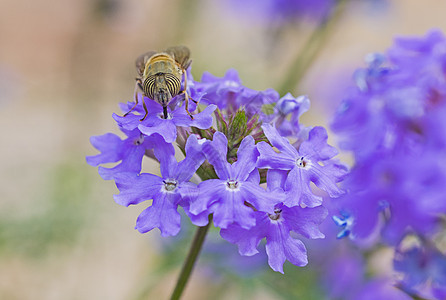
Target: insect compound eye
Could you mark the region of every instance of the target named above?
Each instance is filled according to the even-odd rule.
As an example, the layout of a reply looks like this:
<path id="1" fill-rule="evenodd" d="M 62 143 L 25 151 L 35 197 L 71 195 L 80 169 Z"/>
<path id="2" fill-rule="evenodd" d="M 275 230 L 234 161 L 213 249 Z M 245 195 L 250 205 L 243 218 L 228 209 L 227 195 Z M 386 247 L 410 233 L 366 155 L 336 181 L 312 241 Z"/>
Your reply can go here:
<path id="1" fill-rule="evenodd" d="M 150 98 L 150 99 L 154 99 L 155 91 L 155 76 L 148 76 L 144 81 L 143 86 L 143 90 L 146 96 Z"/>
<path id="2" fill-rule="evenodd" d="M 165 78 L 166 80 L 167 86 L 172 97 L 173 97 L 179 94 L 180 90 L 181 84 L 180 80 L 175 76 L 171 74 L 165 74 Z"/>

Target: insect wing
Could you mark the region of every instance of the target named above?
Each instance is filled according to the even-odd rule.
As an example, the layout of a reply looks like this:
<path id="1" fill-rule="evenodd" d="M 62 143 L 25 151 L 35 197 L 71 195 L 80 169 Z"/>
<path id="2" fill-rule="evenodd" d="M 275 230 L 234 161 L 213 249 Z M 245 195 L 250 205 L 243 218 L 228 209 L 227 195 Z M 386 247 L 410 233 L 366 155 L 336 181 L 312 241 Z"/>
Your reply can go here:
<path id="1" fill-rule="evenodd" d="M 135 63 L 137 70 L 138 74 L 141 76 L 143 75 L 145 67 L 145 65 L 149 58 L 158 53 L 156 52 L 158 51 L 149 51 L 141 55 L 136 59 Z"/>
<path id="2" fill-rule="evenodd" d="M 172 56 L 175 60 L 181 67 L 182 69 L 186 70 L 190 65 L 192 61 L 190 59 L 190 50 L 185 46 L 173 46 L 175 47 L 170 47 L 165 50 L 166 53 Z"/>

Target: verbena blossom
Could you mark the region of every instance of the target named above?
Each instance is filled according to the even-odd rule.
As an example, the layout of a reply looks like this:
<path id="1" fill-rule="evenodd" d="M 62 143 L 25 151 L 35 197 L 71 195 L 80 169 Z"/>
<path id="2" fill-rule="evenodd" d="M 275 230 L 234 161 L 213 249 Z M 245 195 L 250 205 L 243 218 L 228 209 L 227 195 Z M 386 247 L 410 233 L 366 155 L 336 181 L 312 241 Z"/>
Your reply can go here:
<path id="1" fill-rule="evenodd" d="M 236 70 L 229 70 L 222 79 L 206 73 L 200 83 L 188 76 L 188 92 L 199 104 L 190 103 L 189 110 L 194 113 L 192 119 L 185 110 L 184 95 L 178 95 L 167 107 L 168 117 L 164 118 L 162 106 L 150 99 L 139 96 L 139 102 L 127 116 L 112 115 L 118 126 L 128 137 L 123 140 L 116 135 L 110 134 L 92 138 L 92 144 L 102 153 L 87 158 L 88 163 L 95 166 L 106 163 L 118 163 L 115 167 L 106 169 L 101 166 L 99 170 L 104 179 L 114 179 L 120 193 L 114 197 L 118 204 L 126 206 L 152 202 L 138 217 L 136 227 L 142 234 L 158 227 L 163 237 L 177 235 L 181 228 L 179 208 L 183 209 L 192 223 L 198 226 L 205 226 L 212 219 L 215 226 L 219 228 L 224 239 L 238 245 L 240 254 L 249 256 L 258 252 L 257 247 L 262 239 L 266 239 L 266 249 L 269 265 L 276 271 L 282 272 L 285 259 L 298 266 L 307 265 L 307 254 L 302 239 L 318 239 L 324 236 L 317 228 L 326 216 L 326 211 L 318 194 L 310 188 L 312 182 L 320 188 L 319 192 L 335 198 L 343 193 L 336 184 L 345 176 L 346 168 L 333 158 L 338 152 L 327 144 L 327 132 L 321 127 L 306 127 L 299 123 L 299 116 L 309 108 L 309 101 L 307 97 L 294 98 L 290 93 L 282 97 L 273 89 L 256 91 L 243 86 Z M 154 159 L 160 166 L 160 175 L 141 172 L 141 167 L 144 156 Z M 175 144 L 185 156 L 179 163 L 176 158 Z M 127 112 L 133 107 L 133 103 L 121 104 L 122 111 Z M 148 115 L 141 121 L 144 112 L 142 101 L 146 103 Z M 267 156 L 273 154 L 271 164 Z M 267 181 L 267 189 L 261 185 Z M 282 152 L 276 153 L 273 146 Z"/>
<path id="2" fill-rule="evenodd" d="M 319 230 L 318 225 L 326 218 L 326 211 L 324 207 L 320 206 L 313 208 L 304 208 L 297 206 L 288 207 L 281 203 L 275 206 L 273 213 L 258 211 L 255 212 L 256 226 L 248 229 L 244 228 L 238 224 L 233 223 L 226 229 L 221 229 L 221 236 L 225 239 L 238 245 L 240 254 L 250 256 L 258 253 L 257 248 L 262 239 L 266 238 L 266 251 L 270 267 L 274 270 L 283 273 L 283 265 L 286 259 L 297 266 L 304 266 L 308 263 L 305 246 L 302 241 L 291 236 L 291 230 L 306 238 L 315 239 L 325 237 Z M 277 198 L 281 192 L 284 197 L 283 186 L 284 182 L 282 174 L 273 170 L 269 170 L 267 175 L 268 195 L 272 200 Z"/>
<path id="3" fill-rule="evenodd" d="M 191 127 L 191 126 L 203 129 L 209 128 L 212 124 L 212 114 L 216 107 L 215 105 L 208 105 L 202 112 L 195 114 L 192 120 L 184 108 L 184 105 L 175 107 L 173 110 L 168 107 L 168 119 L 163 119 L 163 107 L 155 101 L 146 101 L 148 112 L 147 117 L 141 121 L 141 114 L 143 114 L 143 108 L 139 107 L 133 111 L 138 113 L 132 113 L 124 117 L 113 113 L 113 117 L 121 128 L 128 130 L 133 130 L 137 127 L 144 135 L 149 136 L 155 133 L 160 134 L 167 143 L 173 143 L 177 137 L 177 127 Z M 129 111 L 133 104 L 128 102 L 127 108 L 122 111 Z M 176 97 L 183 97 L 180 95 Z"/>
<path id="4" fill-rule="evenodd" d="M 281 170 L 290 171 L 288 172 L 284 187 L 287 192 L 287 198 L 284 204 L 290 207 L 302 204 L 309 207 L 313 207 L 321 205 L 323 198 L 315 194 L 311 189 L 310 183 L 313 182 L 321 189 L 328 193 L 332 197 L 338 197 L 343 193 L 335 183 L 341 181 L 346 172 L 346 167 L 336 162 L 330 161 L 337 153 L 336 149 L 327 144 L 327 134 L 324 128 L 320 127 L 315 127 L 309 132 L 309 136 L 307 140 L 302 142 L 297 149 L 285 138 L 281 136 L 277 130 L 272 126 L 265 123 L 262 127 L 265 134 L 272 145 L 277 148 L 280 152 L 278 153 L 269 145 L 265 142 L 260 142 L 257 147 L 260 154 L 258 162 L 258 167 L 276 170 Z"/>
<path id="5" fill-rule="evenodd" d="M 186 154 L 185 159 L 178 163 L 175 158 L 175 153 L 173 145 L 165 143 L 161 143 L 154 145 L 154 154 L 160 163 L 161 177 L 152 174 L 144 173 L 138 174 L 123 172 L 115 177 L 115 181 L 120 193 L 114 197 L 115 201 L 121 205 L 127 206 L 141 203 L 143 201 L 153 199 L 152 205 L 143 211 L 139 216 L 137 220 L 136 227 L 142 234 L 155 228 L 159 228 L 162 236 L 169 236 L 176 235 L 180 230 L 180 215 L 177 210 L 178 206 L 182 204 L 181 189 L 186 188 L 192 183 L 188 182 L 205 159 L 201 151 L 201 146 L 197 140 L 196 136 L 192 135 L 188 139 L 185 146 Z M 206 223 L 207 217 L 203 218 L 199 216 L 192 216 L 193 220 L 198 223 Z M 188 206 L 186 203 L 186 210 Z"/>
<path id="6" fill-rule="evenodd" d="M 137 175 L 141 170 L 142 160 L 147 151 L 152 150 L 155 144 L 162 145 L 164 142 L 160 135 L 156 134 L 149 137 L 141 133 L 138 129 L 130 130 L 121 129 L 127 135 L 126 139 L 122 140 L 115 134 L 109 133 L 99 136 L 93 136 L 90 140 L 93 146 L 101 152 L 100 154 L 93 156 L 88 156 L 87 161 L 90 165 L 95 166 L 107 163 L 121 162 L 112 168 L 99 167 L 99 173 L 103 179 L 108 180 L 113 179 L 115 175 L 124 172 L 131 172 Z"/>
<path id="7" fill-rule="evenodd" d="M 273 24 L 282 25 L 285 23 L 308 21 L 324 22 L 328 18 L 340 1 L 336 0 L 263 0 L 261 1 L 247 0 L 241 2 L 233 0 L 226 0 L 226 4 L 233 12 L 243 14 L 242 17 L 250 16 L 252 20 L 257 21 L 268 22 Z M 381 10 L 387 6 L 387 0 L 360 0 L 354 2 L 359 2 L 366 5 L 367 11 L 368 13 Z"/>
<path id="8" fill-rule="evenodd" d="M 241 3 L 232 0 L 228 0 L 231 7 L 237 6 L 239 11 L 244 11 L 245 13 L 249 13 L 256 17 L 272 21 L 273 20 L 284 22 L 296 21 L 302 19 L 302 17 L 308 17 L 308 19 L 314 19 L 319 20 L 327 17 L 332 8 L 336 4 L 336 0 L 315 0 L 311 1 L 301 0 L 281 0 L 273 1 L 275 0 L 257 1 L 245 1 Z"/>
<path id="9" fill-rule="evenodd" d="M 197 214 L 207 211 L 208 214 L 213 213 L 214 217 L 214 222 L 217 227 L 226 228 L 231 224 L 237 224 L 243 228 L 248 229 L 256 226 L 255 211 L 260 211 L 273 213 L 275 204 L 284 201 L 285 195 L 277 193 L 269 194 L 263 188 L 259 186 L 259 180 L 250 180 L 250 173 L 258 172 L 256 166 L 258 153 L 252 136 L 248 136 L 243 139 L 237 153 L 237 161 L 231 165 L 226 159 L 228 146 L 226 137 L 220 132 L 214 133 L 213 142 L 206 142 L 203 146 L 203 152 L 209 162 L 213 167 L 219 179 L 209 179 L 202 182 L 198 185 L 198 192 L 195 197 L 191 202 L 190 209 L 191 213 Z"/>
<path id="10" fill-rule="evenodd" d="M 413 235 L 419 238 L 423 244 L 433 244 L 433 236 L 445 228 L 441 221 L 446 213 L 446 194 L 443 189 L 446 178 L 446 66 L 446 39 L 441 32 L 435 30 L 420 38 L 398 38 L 392 48 L 388 50 L 387 55 L 368 55 L 368 67 L 357 71 L 354 78 L 357 86 L 351 89 L 339 109 L 332 124 L 332 129 L 340 135 L 342 148 L 351 151 L 354 156 L 355 164 L 343 186 L 349 192 L 339 200 L 340 213 L 334 220 L 343 228 L 339 236 L 349 236 L 356 240 L 366 239 L 378 232 L 383 241 L 390 245 L 399 247 L 407 236 Z M 417 271 L 413 268 L 405 268 L 406 278 L 416 277 Z"/>

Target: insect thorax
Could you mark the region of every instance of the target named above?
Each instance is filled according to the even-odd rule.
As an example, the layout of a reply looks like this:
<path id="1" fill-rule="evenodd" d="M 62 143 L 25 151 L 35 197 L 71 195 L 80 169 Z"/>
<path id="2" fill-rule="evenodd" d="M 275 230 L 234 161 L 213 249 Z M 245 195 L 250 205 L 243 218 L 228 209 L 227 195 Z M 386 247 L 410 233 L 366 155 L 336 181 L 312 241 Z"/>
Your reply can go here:
<path id="1" fill-rule="evenodd" d="M 147 61 L 144 72 L 143 76 L 144 78 L 160 73 L 169 73 L 175 76 L 180 80 L 182 76 L 181 71 L 178 65 L 172 57 L 166 54 L 161 53 L 153 56 Z"/>

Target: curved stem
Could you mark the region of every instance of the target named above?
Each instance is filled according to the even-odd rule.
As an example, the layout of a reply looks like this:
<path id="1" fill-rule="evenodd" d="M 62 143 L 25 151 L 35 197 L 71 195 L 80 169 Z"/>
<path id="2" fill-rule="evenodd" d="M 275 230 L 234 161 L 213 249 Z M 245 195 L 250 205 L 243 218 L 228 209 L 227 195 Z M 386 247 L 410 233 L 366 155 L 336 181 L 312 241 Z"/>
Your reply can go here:
<path id="1" fill-rule="evenodd" d="M 204 241 L 212 220 L 212 214 L 209 217 L 209 222 L 206 226 L 198 227 L 196 232 L 191 246 L 187 257 L 182 268 L 181 272 L 179 276 L 174 290 L 171 297 L 171 300 L 178 300 L 181 296 L 190 276 L 198 256 L 202 247 Z"/>
<path id="2" fill-rule="evenodd" d="M 280 95 L 283 95 L 292 90 L 298 85 L 319 54 L 322 49 L 324 44 L 328 41 L 328 38 L 336 26 L 334 26 L 339 20 L 345 9 L 348 0 L 338 0 L 336 6 L 330 16 L 319 24 L 308 39 L 301 51 L 299 51 L 295 59 L 286 73 L 282 83 L 278 89 Z"/>

